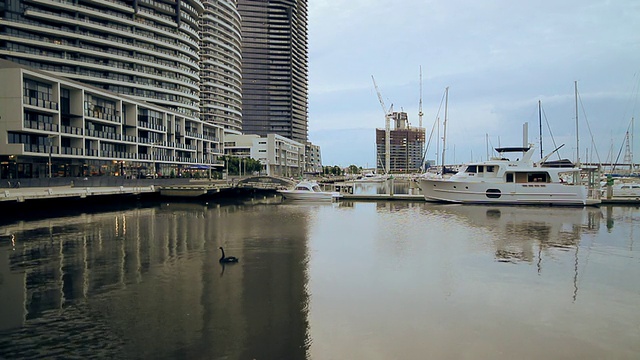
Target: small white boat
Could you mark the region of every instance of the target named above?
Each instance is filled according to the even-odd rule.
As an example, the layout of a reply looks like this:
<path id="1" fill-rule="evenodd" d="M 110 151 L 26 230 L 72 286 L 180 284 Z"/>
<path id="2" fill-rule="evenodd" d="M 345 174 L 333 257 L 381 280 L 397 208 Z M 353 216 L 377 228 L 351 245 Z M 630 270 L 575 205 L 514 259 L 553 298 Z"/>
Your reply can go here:
<path id="1" fill-rule="evenodd" d="M 385 175 L 375 174 L 368 173 L 366 174 L 360 178 L 355 180 L 357 182 L 369 182 L 374 183 L 383 182 L 387 180 L 389 178 Z"/>
<path id="2" fill-rule="evenodd" d="M 424 177 L 420 179 L 420 187 L 427 201 L 482 204 L 565 205 L 579 206 L 600 204 L 600 200 L 589 196 L 590 192 L 584 184 L 570 184 L 561 179 L 560 173 L 579 173 L 581 169 L 570 164 L 554 165 L 548 164 L 541 161 L 534 163 L 531 159 L 534 152 L 534 146 L 528 147 L 517 147 L 497 148 L 498 157 L 487 161 L 471 163 L 463 167 L 459 172 L 447 179 L 441 179 Z M 506 153 L 517 153 L 521 156 L 514 160 L 508 159 Z"/>
<path id="3" fill-rule="evenodd" d="M 281 190 L 277 190 L 285 199 L 294 200 L 319 201 L 331 201 L 340 197 L 339 193 L 335 192 L 331 192 L 323 191 L 320 187 L 318 183 L 311 181 L 302 181 L 297 184 L 293 189 Z"/>
<path id="4" fill-rule="evenodd" d="M 618 200 L 630 200 L 634 199 L 636 200 L 640 199 L 640 183 L 635 179 L 615 179 L 613 184 L 611 186 L 611 194 L 608 193 L 608 187 L 605 181 L 602 185 L 602 198 Z"/>

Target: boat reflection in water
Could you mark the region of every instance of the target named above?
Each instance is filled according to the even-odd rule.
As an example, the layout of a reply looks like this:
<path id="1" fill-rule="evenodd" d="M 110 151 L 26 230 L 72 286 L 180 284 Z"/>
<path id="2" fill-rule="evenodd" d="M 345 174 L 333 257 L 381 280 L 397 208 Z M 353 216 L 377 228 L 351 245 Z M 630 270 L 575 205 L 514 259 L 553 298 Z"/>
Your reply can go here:
<path id="1" fill-rule="evenodd" d="M 565 250 L 576 249 L 583 235 L 588 234 L 593 234 L 598 231 L 602 214 L 600 208 L 552 208 L 533 206 L 520 206 L 516 207 L 506 206 L 460 205 L 449 205 L 447 210 L 466 219 L 475 227 L 484 228 L 495 236 L 491 237 L 495 249 L 496 259 L 500 261 L 539 261 L 545 250 Z"/>

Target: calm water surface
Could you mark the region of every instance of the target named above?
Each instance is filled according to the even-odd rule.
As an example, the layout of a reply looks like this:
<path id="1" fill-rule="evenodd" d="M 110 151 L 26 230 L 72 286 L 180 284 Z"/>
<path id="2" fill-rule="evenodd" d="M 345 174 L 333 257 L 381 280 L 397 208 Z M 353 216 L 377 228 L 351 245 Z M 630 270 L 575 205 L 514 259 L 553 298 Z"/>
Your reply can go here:
<path id="1" fill-rule="evenodd" d="M 271 198 L 232 205 L 174 203 L 109 212 L 0 225 L 0 358 L 16 359 L 57 358 L 178 359 L 639 359 L 640 351 L 640 209 L 632 207 L 573 208 L 464 206 L 397 202 L 375 203 L 290 203 Z M 224 266 L 218 263 L 220 245 L 241 262 Z"/>

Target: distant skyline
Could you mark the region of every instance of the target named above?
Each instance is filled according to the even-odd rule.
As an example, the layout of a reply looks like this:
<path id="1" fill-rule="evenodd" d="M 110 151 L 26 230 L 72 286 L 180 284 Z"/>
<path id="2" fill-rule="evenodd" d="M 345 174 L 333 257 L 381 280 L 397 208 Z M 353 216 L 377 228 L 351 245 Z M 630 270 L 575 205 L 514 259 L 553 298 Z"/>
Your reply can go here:
<path id="1" fill-rule="evenodd" d="M 543 104 L 543 149 L 545 155 L 562 144 L 561 157 L 576 160 L 576 135 L 574 81 L 578 81 L 579 103 L 578 123 L 581 161 L 609 161 L 624 157 L 623 140 L 633 116 L 636 120 L 635 133 L 639 135 L 640 35 L 637 25 L 640 14 L 640 2 L 626 1 L 569 0 L 560 2 L 547 0 L 526 3 L 497 0 L 481 2 L 463 1 L 405 1 L 390 3 L 377 0 L 309 1 L 309 141 L 321 146 L 324 165 L 375 167 L 375 128 L 384 128 L 384 115 L 371 79 L 373 75 L 387 106 L 393 105 L 395 111 L 407 111 L 412 126 L 418 126 L 418 107 L 420 99 L 420 66 L 422 70 L 423 125 L 428 138 L 438 116 L 442 125 L 444 113 L 441 103 L 445 88 L 449 86 L 446 163 L 459 163 L 487 158 L 487 139 L 489 147 L 522 145 L 522 125 L 529 122 L 529 142 L 539 145 L 538 100 Z M 636 136 L 633 146 L 634 162 L 640 162 L 640 136 Z M 427 159 L 436 159 L 435 134 L 427 153 Z"/>

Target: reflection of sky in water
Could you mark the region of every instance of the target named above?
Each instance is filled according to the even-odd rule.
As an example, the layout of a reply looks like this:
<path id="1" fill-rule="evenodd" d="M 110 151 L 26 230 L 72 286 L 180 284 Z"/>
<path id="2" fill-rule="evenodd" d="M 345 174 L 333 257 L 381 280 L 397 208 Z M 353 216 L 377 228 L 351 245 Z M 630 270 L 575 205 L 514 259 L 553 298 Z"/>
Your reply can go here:
<path id="1" fill-rule="evenodd" d="M 637 250 L 619 248 L 628 257 L 621 263 L 614 257 L 596 255 L 598 247 L 609 242 L 600 209 L 574 209 L 432 205 L 377 205 L 378 213 L 356 245 L 342 245 L 342 238 L 326 236 L 327 229 L 318 230 L 311 242 L 318 253 L 311 261 L 312 297 L 311 329 L 313 337 L 312 354 L 317 358 L 329 357 L 378 359 L 399 358 L 416 358 L 428 353 L 430 358 L 553 358 L 565 356 L 596 359 L 618 354 L 620 358 L 628 358 L 640 350 L 633 337 L 638 335 L 639 316 L 635 310 L 640 297 L 629 276 L 640 276 Z M 363 218 L 362 213 L 369 213 L 376 204 L 356 204 L 353 213 L 330 219 L 346 226 Z M 627 267 L 625 280 L 612 280 L 623 267 Z M 627 233 L 635 227 L 627 221 L 619 230 Z M 602 324 L 608 324 L 610 331 L 603 334 Z M 621 236 L 630 242 L 630 234 Z M 612 294 L 620 294 L 614 301 Z"/>
<path id="2" fill-rule="evenodd" d="M 22 351 L 25 358 L 45 354 L 54 342 L 69 355 L 111 354 L 119 358 L 304 358 L 307 347 L 311 359 L 401 359 L 428 358 L 519 359 L 560 358 L 634 358 L 640 351 L 640 315 L 637 311 L 640 256 L 634 236 L 639 232 L 640 209 L 622 207 L 578 208 L 459 206 L 400 202 L 355 202 L 292 204 L 265 201 L 231 205 L 164 204 L 160 207 L 19 223 L 0 228 L 0 351 L 0 358 Z M 222 267 L 217 263 L 220 245 L 231 255 L 240 257 L 240 263 Z"/>

